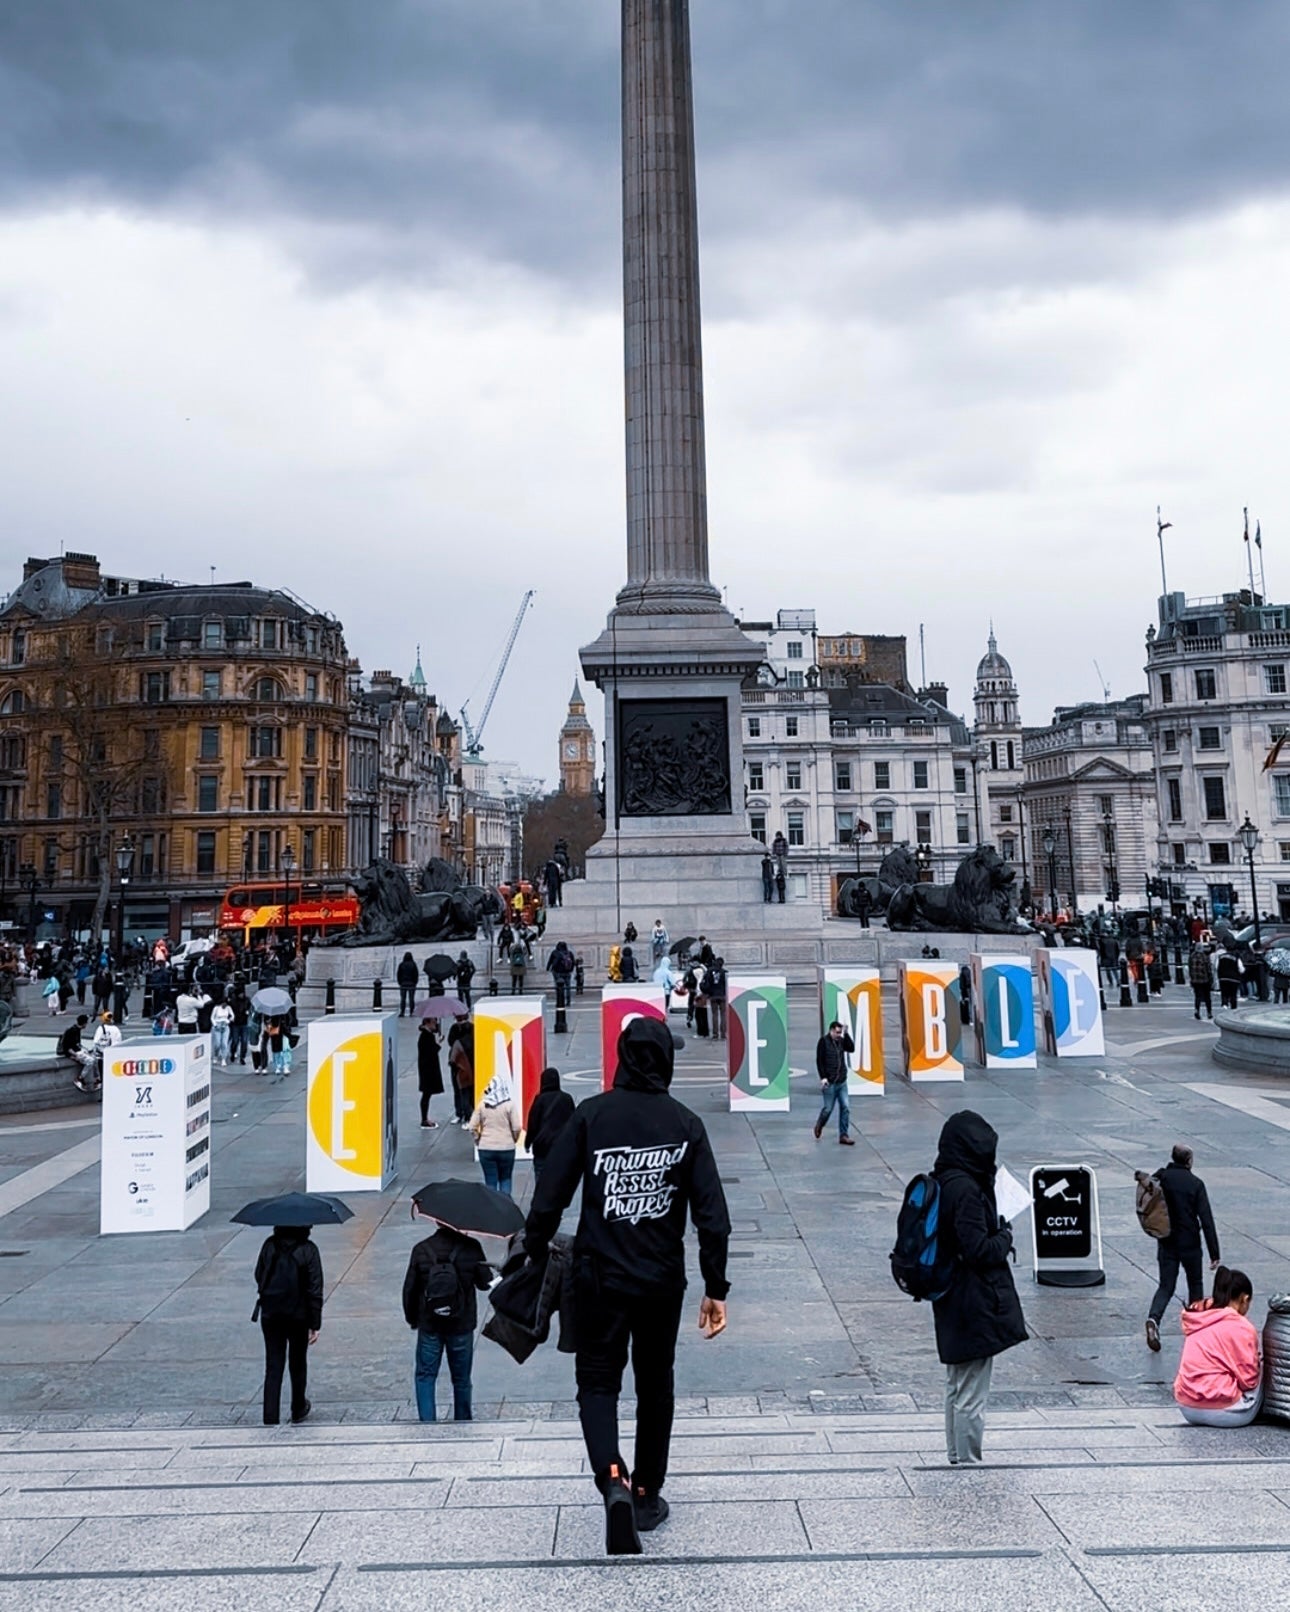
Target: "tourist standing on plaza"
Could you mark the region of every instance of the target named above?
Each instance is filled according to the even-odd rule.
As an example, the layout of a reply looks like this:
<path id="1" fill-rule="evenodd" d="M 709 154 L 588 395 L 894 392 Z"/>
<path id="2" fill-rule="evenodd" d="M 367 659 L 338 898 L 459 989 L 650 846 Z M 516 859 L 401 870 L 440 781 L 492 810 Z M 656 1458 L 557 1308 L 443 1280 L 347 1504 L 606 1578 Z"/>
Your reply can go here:
<path id="1" fill-rule="evenodd" d="M 474 1035 L 473 1026 L 468 1023 L 455 1023 L 448 1032 L 449 1067 L 452 1080 L 456 1123 L 461 1126 L 468 1126 L 474 1104 L 474 1072 L 473 1063 Z"/>
<path id="2" fill-rule="evenodd" d="M 219 1067 L 227 1067 L 229 1061 L 231 1030 L 234 1016 L 232 1007 L 226 1002 L 221 1001 L 213 1007 L 211 1015 L 212 1059 Z"/>
<path id="3" fill-rule="evenodd" d="M 480 1167 L 487 1186 L 511 1197 L 516 1145 L 523 1131 L 522 1119 L 508 1080 L 498 1074 L 489 1083 L 480 1102 L 471 1115 L 469 1123 L 477 1144 Z"/>
<path id="4" fill-rule="evenodd" d="M 415 1006 L 415 992 L 419 977 L 419 970 L 412 953 L 408 950 L 398 965 L 396 972 L 396 980 L 400 994 L 399 1017 L 412 1016 Z"/>
<path id="5" fill-rule="evenodd" d="M 655 966 L 669 955 L 670 937 L 661 917 L 656 919 L 651 931 L 650 940 L 652 961 Z"/>
<path id="6" fill-rule="evenodd" d="M 423 1423 L 437 1420 L 435 1397 L 437 1381 L 443 1358 L 446 1354 L 453 1388 L 454 1421 L 472 1421 L 472 1370 L 477 1312 L 476 1292 L 489 1289 L 493 1274 L 479 1242 L 441 1224 L 434 1233 L 413 1247 L 402 1291 L 403 1312 L 408 1325 L 416 1330 L 414 1385 L 419 1418 Z"/>
<path id="7" fill-rule="evenodd" d="M 1214 976 L 1209 947 L 1201 942 L 1191 946 L 1189 954 L 1189 977 L 1194 997 L 1194 1018 L 1200 1020 L 1202 1006 L 1208 1018 L 1212 1020 L 1212 993 Z"/>
<path id="8" fill-rule="evenodd" d="M 730 1222 L 720 1178 L 702 1120 L 670 1096 L 675 1046 L 666 1024 L 642 1018 L 630 1021 L 619 1037 L 613 1089 L 581 1103 L 549 1153 L 525 1228 L 525 1249 L 534 1262 L 544 1259 L 564 1212 L 581 1186 L 581 1214 L 574 1246 L 576 1313 L 576 1373 L 580 1418 L 590 1464 L 606 1507 L 606 1549 L 611 1555 L 640 1552 L 639 1532 L 656 1528 L 669 1514 L 661 1492 L 666 1477 L 674 1408 L 674 1355 L 686 1283 L 684 1242 L 687 1214 L 696 1226 L 704 1291 L 697 1322 L 706 1338 L 726 1330 L 727 1260 Z M 631 1478 L 619 1445 L 618 1401 L 629 1351 L 635 1376 L 636 1414 L 635 1466 Z"/>
<path id="9" fill-rule="evenodd" d="M 775 877 L 775 865 L 770 855 L 767 851 L 761 858 L 761 872 L 764 903 L 771 903 L 774 895 Z"/>
<path id="10" fill-rule="evenodd" d="M 555 989 L 555 1004 L 557 1008 L 568 1007 L 571 1001 L 572 982 L 575 966 L 575 962 L 572 952 L 564 941 L 558 941 L 548 961 L 547 967 L 552 976 Z"/>
<path id="11" fill-rule="evenodd" d="M 523 995 L 528 954 L 526 945 L 517 938 L 510 950 L 509 960 L 512 995 Z"/>
<path id="12" fill-rule="evenodd" d="M 727 1008 L 728 980 L 723 957 L 717 956 L 708 971 L 705 985 L 711 1017 L 711 1032 L 714 1039 L 727 1040 Z"/>
<path id="13" fill-rule="evenodd" d="M 1185 1420 L 1195 1425 L 1227 1427 L 1248 1426 L 1261 1410 L 1263 1370 L 1261 1340 L 1258 1330 L 1247 1318 L 1254 1290 L 1247 1274 L 1220 1265 L 1215 1272 L 1213 1298 L 1188 1306 L 1181 1315 L 1184 1343 L 1174 1386 L 1174 1397 Z"/>
<path id="14" fill-rule="evenodd" d="M 559 1072 L 552 1066 L 541 1072 L 539 1093 L 531 1105 L 526 1130 L 527 1145 L 532 1155 L 535 1182 L 539 1179 L 547 1157 L 556 1139 L 574 1113 L 575 1107 L 573 1098 L 561 1089 Z"/>
<path id="15" fill-rule="evenodd" d="M 250 1004 L 243 979 L 238 975 L 227 998 L 233 1015 L 230 1033 L 229 1060 L 245 1066 L 248 1050 L 248 1024 L 251 1012 Z"/>
<path id="16" fill-rule="evenodd" d="M 1217 959 L 1216 971 L 1219 985 L 1221 1006 L 1225 1009 L 1236 1010 L 1242 985 L 1243 968 L 1240 959 L 1236 953 L 1224 947 Z"/>
<path id="17" fill-rule="evenodd" d="M 260 1320 L 265 1346 L 265 1371 L 263 1401 L 263 1424 L 278 1425 L 284 1365 L 289 1369 L 291 1389 L 291 1421 L 298 1424 L 308 1416 L 311 1407 L 307 1395 L 307 1349 L 317 1341 L 321 1327 L 324 1279 L 320 1253 L 310 1238 L 310 1227 L 277 1226 L 262 1246 L 254 1275 L 259 1298 L 252 1318 Z"/>
<path id="18" fill-rule="evenodd" d="M 432 1097 L 444 1091 L 440 1057 L 441 1039 L 439 1021 L 431 1016 L 421 1020 L 417 1041 L 418 1079 L 421 1128 L 435 1128 L 436 1122 L 429 1118 L 429 1104 Z"/>
<path id="19" fill-rule="evenodd" d="M 472 1005 L 472 983 L 475 972 L 475 966 L 464 949 L 460 953 L 457 963 L 455 976 L 458 998 L 469 1011 Z"/>
<path id="20" fill-rule="evenodd" d="M 836 1104 L 839 1114 L 839 1144 L 853 1147 L 854 1141 L 849 1135 L 850 1113 L 847 1085 L 849 1069 L 848 1058 L 855 1050 L 855 1042 L 839 1020 L 831 1023 L 827 1033 L 818 1040 L 816 1050 L 816 1069 L 821 1082 L 822 1107 L 814 1127 L 815 1139 L 819 1141 Z"/>
<path id="21" fill-rule="evenodd" d="M 178 995 L 176 1001 L 176 1016 L 179 1035 L 193 1035 L 197 1033 L 199 1012 L 203 1002 L 207 1000 L 198 988 L 185 987 Z"/>
<path id="22" fill-rule="evenodd" d="M 1157 1173 L 1169 1215 L 1170 1233 L 1156 1242 L 1160 1283 L 1151 1303 L 1145 1327 L 1147 1345 L 1154 1351 L 1161 1350 L 1159 1324 L 1175 1292 L 1180 1265 L 1187 1277 L 1189 1305 L 1204 1298 L 1202 1235 L 1214 1270 L 1219 1266 L 1220 1249 L 1205 1183 L 1192 1171 L 1193 1153 L 1190 1147 L 1180 1142 L 1173 1147 L 1170 1162 Z"/>
<path id="23" fill-rule="evenodd" d="M 939 1186 L 938 1256 L 954 1267 L 955 1274 L 947 1292 L 932 1302 L 938 1354 L 947 1371 L 945 1414 L 947 1454 L 950 1465 L 973 1465 L 981 1463 L 984 1421 L 995 1355 L 1028 1339 L 1025 1322 L 1008 1261 L 1013 1248 L 1012 1227 L 998 1215 L 994 1187 L 997 1165 L 998 1135 L 983 1117 L 969 1109 L 951 1115 L 942 1128 L 933 1174 Z"/>

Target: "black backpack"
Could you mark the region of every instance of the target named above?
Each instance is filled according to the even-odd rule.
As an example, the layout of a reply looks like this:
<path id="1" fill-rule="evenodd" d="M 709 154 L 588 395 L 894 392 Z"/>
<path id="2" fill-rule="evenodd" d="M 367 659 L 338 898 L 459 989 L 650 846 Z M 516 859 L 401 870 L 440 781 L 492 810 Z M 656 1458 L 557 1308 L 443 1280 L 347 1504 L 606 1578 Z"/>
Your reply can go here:
<path id="1" fill-rule="evenodd" d="M 294 1318 L 300 1308 L 302 1266 L 298 1256 L 298 1246 L 285 1251 L 276 1246 L 269 1266 L 259 1289 L 259 1299 L 253 1320 L 261 1316 L 267 1318 Z"/>
<path id="2" fill-rule="evenodd" d="M 897 1222 L 896 1242 L 890 1256 L 893 1279 L 901 1290 L 918 1301 L 940 1299 L 948 1290 L 954 1277 L 954 1261 L 941 1256 L 938 1244 L 938 1227 L 940 1207 L 940 1189 L 935 1177 L 929 1174 L 918 1174 L 907 1185 Z"/>
<path id="3" fill-rule="evenodd" d="M 424 1331 L 454 1329 L 464 1321 L 466 1305 L 462 1276 L 454 1255 L 450 1254 L 443 1257 L 436 1257 L 428 1270 L 421 1298 L 421 1324 Z"/>

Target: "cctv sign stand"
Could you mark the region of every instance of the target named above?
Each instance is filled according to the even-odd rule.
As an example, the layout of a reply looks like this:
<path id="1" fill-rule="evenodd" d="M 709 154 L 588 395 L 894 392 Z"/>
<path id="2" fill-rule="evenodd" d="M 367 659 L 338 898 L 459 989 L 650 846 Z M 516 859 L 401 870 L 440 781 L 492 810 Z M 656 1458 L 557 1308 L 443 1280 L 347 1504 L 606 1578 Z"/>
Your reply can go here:
<path id="1" fill-rule="evenodd" d="M 1035 1281 L 1041 1285 L 1064 1287 L 1091 1287 L 1105 1284 L 1096 1178 L 1092 1167 L 1085 1165 L 1035 1166 L 1030 1172 L 1031 1211 Z"/>

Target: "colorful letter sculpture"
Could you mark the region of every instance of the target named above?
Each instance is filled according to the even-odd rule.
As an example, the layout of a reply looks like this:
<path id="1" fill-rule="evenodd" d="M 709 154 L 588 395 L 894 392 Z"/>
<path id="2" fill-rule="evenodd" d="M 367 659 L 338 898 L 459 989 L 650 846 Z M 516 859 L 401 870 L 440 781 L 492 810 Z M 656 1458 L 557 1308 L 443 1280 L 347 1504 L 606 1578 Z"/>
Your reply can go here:
<path id="1" fill-rule="evenodd" d="M 969 958 L 972 973 L 973 1019 L 977 1061 L 986 1069 L 1033 1068 L 1037 1066 L 1034 1009 L 1034 982 L 1029 954 L 974 954 Z"/>
<path id="2" fill-rule="evenodd" d="M 728 1056 L 730 1104 L 731 1111 L 760 1113 L 789 1110 L 790 1102 L 788 1043 L 787 986 L 784 976 L 728 976 Z"/>
<path id="3" fill-rule="evenodd" d="M 622 1031 L 632 1019 L 644 1017 L 666 1022 L 665 987 L 647 982 L 628 984 L 611 984 L 603 987 L 601 1009 L 602 1090 L 610 1090 L 617 1068 L 617 1044 Z"/>
<path id="4" fill-rule="evenodd" d="M 1096 953 L 1091 950 L 1044 948 L 1037 953 L 1040 998 L 1046 1052 L 1059 1057 L 1105 1056 L 1105 1045 Z"/>
<path id="5" fill-rule="evenodd" d="M 330 1193 L 382 1190 L 394 1180 L 397 1166 L 397 1015 L 387 1014 L 375 1019 L 322 1018 L 308 1026 L 307 1144 L 306 1181 L 308 1191 Z"/>
<path id="6" fill-rule="evenodd" d="M 960 1053 L 961 1031 L 960 994 L 957 964 L 934 960 L 902 960 L 897 963 L 899 984 L 904 1070 L 911 1082 L 938 1081 L 962 1081 L 964 1076 Z"/>
<path id="7" fill-rule="evenodd" d="M 540 1076 L 546 1065 L 546 1048 L 542 998 L 486 998 L 476 1006 L 473 1016 L 474 1038 L 475 1100 L 478 1105 L 493 1078 L 500 1076 L 507 1080 L 526 1126 L 530 1107 L 540 1088 Z M 526 1159 L 530 1157 L 523 1143 L 517 1150 L 517 1158 Z"/>
<path id="8" fill-rule="evenodd" d="M 850 1096 L 883 1094 L 885 1082 L 880 976 L 878 968 L 856 967 L 820 967 L 819 974 L 821 1035 L 827 1034 L 831 1022 L 840 1021 L 855 1043 L 855 1051 L 848 1059 L 848 1092 Z"/>
<path id="9" fill-rule="evenodd" d="M 104 1050 L 101 1127 L 100 1233 L 104 1234 L 187 1229 L 210 1208 L 211 1124 L 211 1068 L 209 1035 L 178 1038 L 152 1038 L 125 1042 Z"/>

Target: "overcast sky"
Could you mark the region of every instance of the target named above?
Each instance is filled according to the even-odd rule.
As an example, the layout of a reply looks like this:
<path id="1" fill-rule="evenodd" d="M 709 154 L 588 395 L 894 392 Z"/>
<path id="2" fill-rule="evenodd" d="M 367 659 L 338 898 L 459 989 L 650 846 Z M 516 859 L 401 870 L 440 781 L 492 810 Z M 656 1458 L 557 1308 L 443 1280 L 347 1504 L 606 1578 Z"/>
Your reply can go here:
<path id="1" fill-rule="evenodd" d="M 8 589 L 25 554 L 91 549 L 115 572 L 283 584 L 339 616 L 364 667 L 410 671 L 419 641 L 430 686 L 455 711 L 468 696 L 477 715 L 523 589 L 538 589 L 484 746 L 554 780 L 555 742 L 581 645 L 595 637 L 624 573 L 618 131 L 618 6 L 601 0 L 8 0 L 0 8 L 0 525 Z M 918 624 L 926 623 L 927 669 L 965 709 L 991 618 L 1020 683 L 1025 720 L 1100 693 L 1095 658 L 1117 696 L 1142 688 L 1143 638 L 1161 588 L 1154 507 L 1165 509 L 1170 586 L 1198 596 L 1242 585 L 1241 507 L 1263 522 L 1270 595 L 1290 596 L 1290 514 L 1280 465 L 1290 274 L 1290 102 L 1283 91 L 1290 9 L 1269 3 L 994 0 L 692 0 L 701 210 L 712 571 L 734 610 L 762 619 L 782 606 L 815 606 L 822 629 L 908 634 L 916 678 Z"/>

